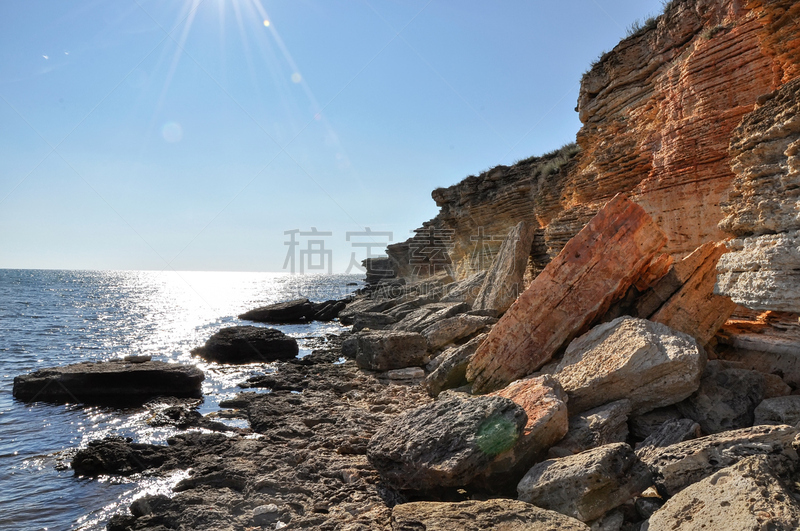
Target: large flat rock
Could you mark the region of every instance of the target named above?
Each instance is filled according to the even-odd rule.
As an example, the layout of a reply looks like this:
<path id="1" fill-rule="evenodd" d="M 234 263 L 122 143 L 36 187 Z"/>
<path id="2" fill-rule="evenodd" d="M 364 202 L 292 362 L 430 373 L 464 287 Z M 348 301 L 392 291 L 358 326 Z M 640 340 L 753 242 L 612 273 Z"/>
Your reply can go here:
<path id="1" fill-rule="evenodd" d="M 563 249 L 534 280 L 495 326 L 470 363 L 467 376 L 476 392 L 487 392 L 500 388 L 514 380 L 532 373 L 548 362 L 557 351 L 607 310 L 613 302 L 623 295 L 666 243 L 666 238 L 646 212 L 621 194 L 607 204 Z"/>
<path id="2" fill-rule="evenodd" d="M 673 330 L 662 324 L 630 317 L 622 317 L 598 326 L 569 345 L 554 375 L 570 397 L 569 406 L 571 414 L 576 414 L 612 401 L 626 399 L 630 401 L 633 414 L 638 414 L 679 402 L 689 396 L 698 388 L 706 359 L 704 351 L 691 336 Z"/>
<path id="3" fill-rule="evenodd" d="M 553 511 L 544 510 L 533 505 L 516 500 L 502 499 L 495 499 L 484 501 L 467 501 L 456 503 L 426 502 L 415 502 L 396 505 L 392 511 L 391 527 L 393 531 L 480 531 L 488 529 L 502 531 L 589 531 L 589 527 L 577 520 Z"/>
<path id="4" fill-rule="evenodd" d="M 59 367 L 42 369 L 29 374 L 14 377 L 13 397 L 27 402 L 38 401 L 61 403 L 113 404 L 123 404 L 127 405 L 142 404 L 157 396 L 200 397 L 204 375 L 201 370 L 193 366 L 153 361 L 146 357 L 133 357 L 126 360 L 114 360 L 102 362 L 88 362 Z"/>
<path id="5" fill-rule="evenodd" d="M 417 366 L 424 366 L 430 359 L 427 353 L 427 343 L 424 337 L 418 333 L 398 331 L 362 331 L 355 335 L 351 342 L 355 347 L 355 356 L 356 362 L 360 368 L 375 371 L 386 371 Z"/>

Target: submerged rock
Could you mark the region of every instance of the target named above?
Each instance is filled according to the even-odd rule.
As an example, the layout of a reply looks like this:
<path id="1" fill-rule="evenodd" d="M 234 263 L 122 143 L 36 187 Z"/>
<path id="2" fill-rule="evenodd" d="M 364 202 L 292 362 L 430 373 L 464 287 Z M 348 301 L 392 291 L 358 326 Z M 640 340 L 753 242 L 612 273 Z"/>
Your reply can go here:
<path id="1" fill-rule="evenodd" d="M 704 350 L 700 348 L 692 337 L 673 330 L 664 325 L 630 317 L 621 317 L 611 322 L 600 325 L 571 343 L 557 369 L 555 375 L 570 397 L 570 412 L 574 414 L 620 399 L 629 399 L 633 414 L 639 414 L 678 402 L 688 397 L 698 388 L 706 359 Z"/>
<path id="2" fill-rule="evenodd" d="M 139 359 L 88 362 L 39 370 L 29 374 L 14 377 L 13 396 L 19 400 L 64 403 L 114 404 L 140 405 L 157 396 L 201 397 L 201 384 L 204 379 L 204 372 L 193 366 Z"/>
<path id="3" fill-rule="evenodd" d="M 208 361 L 233 364 L 240 364 L 258 362 L 270 362 L 283 359 L 290 359 L 296 357 L 299 351 L 297 341 L 276 329 L 247 326 L 236 326 L 222 329 L 207 340 L 204 346 L 192 350 L 192 354 Z"/>
<path id="4" fill-rule="evenodd" d="M 519 499 L 543 508 L 557 511 L 585 522 L 596 519 L 640 494 L 652 485 L 652 478 L 649 470 L 636 456 L 631 447 L 623 443 L 616 443 L 591 450 L 572 456 L 545 461 L 534 466 L 520 482 L 517 488 Z"/>
<path id="5" fill-rule="evenodd" d="M 540 273 L 500 320 L 471 360 L 467 375 L 476 392 L 486 392 L 501 388 L 514 380 L 532 373 L 548 362 L 556 352 L 597 317 L 605 312 L 614 301 L 623 295 L 666 242 L 666 238 L 643 209 L 619 194 L 605 205 L 581 232 L 571 239 L 558 256 Z"/>
<path id="6" fill-rule="evenodd" d="M 589 527 L 577 520 L 553 511 L 545 510 L 521 501 L 505 499 L 495 499 L 484 501 L 465 501 L 457 503 L 425 502 L 416 502 L 400 504 L 392 508 L 392 531 L 477 531 L 491 529 L 506 531 L 589 531 Z"/>

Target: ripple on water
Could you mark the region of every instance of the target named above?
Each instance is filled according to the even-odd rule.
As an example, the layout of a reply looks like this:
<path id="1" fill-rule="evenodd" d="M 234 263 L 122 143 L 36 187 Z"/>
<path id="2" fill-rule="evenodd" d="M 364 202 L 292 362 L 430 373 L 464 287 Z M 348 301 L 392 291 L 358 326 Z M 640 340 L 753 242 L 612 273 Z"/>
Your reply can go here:
<path id="1" fill-rule="evenodd" d="M 236 385 L 253 375 L 273 371 L 271 364 L 255 364 L 233 367 L 199 361 L 188 353 L 221 328 L 242 323 L 236 316 L 257 306 L 307 295 L 313 300 L 340 298 L 357 288 L 345 286 L 354 276 L 307 277 L 260 273 L 38 271 L 0 269 L 0 317 L 3 332 L 0 336 L 0 480 L 4 492 L 0 499 L 0 529 L 29 530 L 100 530 L 112 514 L 125 509 L 138 496 L 162 492 L 168 494 L 182 473 L 165 478 L 140 477 L 95 479 L 75 478 L 71 470 L 58 469 L 70 460 L 70 450 L 107 435 L 129 436 L 140 442 L 163 444 L 175 430 L 147 425 L 147 412 L 140 408 L 120 409 L 71 405 L 25 404 L 12 399 L 13 376 L 49 366 L 122 357 L 128 355 L 150 355 L 157 360 L 197 364 L 206 373 L 200 410 L 203 414 L 218 410 L 219 402 L 240 392 Z M 344 330 L 338 323 L 318 323 L 303 325 L 276 326 L 300 342 L 300 356 L 312 352 L 306 339 Z M 245 425 L 241 419 L 215 419 L 240 428 Z"/>

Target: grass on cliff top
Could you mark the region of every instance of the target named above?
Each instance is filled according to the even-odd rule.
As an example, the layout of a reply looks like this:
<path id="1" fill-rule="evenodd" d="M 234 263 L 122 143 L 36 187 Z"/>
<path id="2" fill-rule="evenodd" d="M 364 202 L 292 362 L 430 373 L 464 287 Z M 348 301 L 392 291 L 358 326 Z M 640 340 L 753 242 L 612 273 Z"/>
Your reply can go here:
<path id="1" fill-rule="evenodd" d="M 580 146 L 576 143 L 572 142 L 540 156 L 534 156 L 516 161 L 512 166 L 532 166 L 528 171 L 533 174 L 547 176 L 557 173 L 575 157 L 581 150 Z M 485 170 L 479 175 L 486 175 L 498 168 L 508 168 L 503 166 L 497 166 Z M 443 187 L 438 187 L 431 193 L 434 197 L 440 192 L 446 189 Z M 463 180 L 474 179 L 480 178 L 474 175 L 470 175 Z"/>

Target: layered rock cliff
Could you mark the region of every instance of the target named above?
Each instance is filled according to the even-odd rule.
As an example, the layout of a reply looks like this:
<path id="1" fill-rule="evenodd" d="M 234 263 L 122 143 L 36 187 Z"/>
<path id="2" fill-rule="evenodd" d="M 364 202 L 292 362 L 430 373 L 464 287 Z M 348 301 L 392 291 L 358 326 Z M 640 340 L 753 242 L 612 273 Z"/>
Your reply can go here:
<path id="1" fill-rule="evenodd" d="M 758 103 L 800 73 L 800 7 L 789 0 L 676 0 L 668 3 L 664 14 L 602 56 L 583 77 L 577 109 L 583 125 L 576 138 L 580 149 L 568 145 L 562 151 L 522 161 L 510 167 L 500 166 L 445 189 L 436 189 L 432 196 L 441 210 L 438 216 L 425 224 L 414 239 L 388 247 L 388 254 L 398 276 L 426 275 L 445 268 L 457 279 L 491 266 L 491 258 L 511 228 L 524 219 L 537 227 L 531 251 L 528 278 L 535 276 L 611 197 L 624 191 L 653 217 L 668 239 L 666 252 L 681 258 L 705 243 L 729 238 L 723 206 L 735 183 L 729 148 L 736 128 Z"/>

